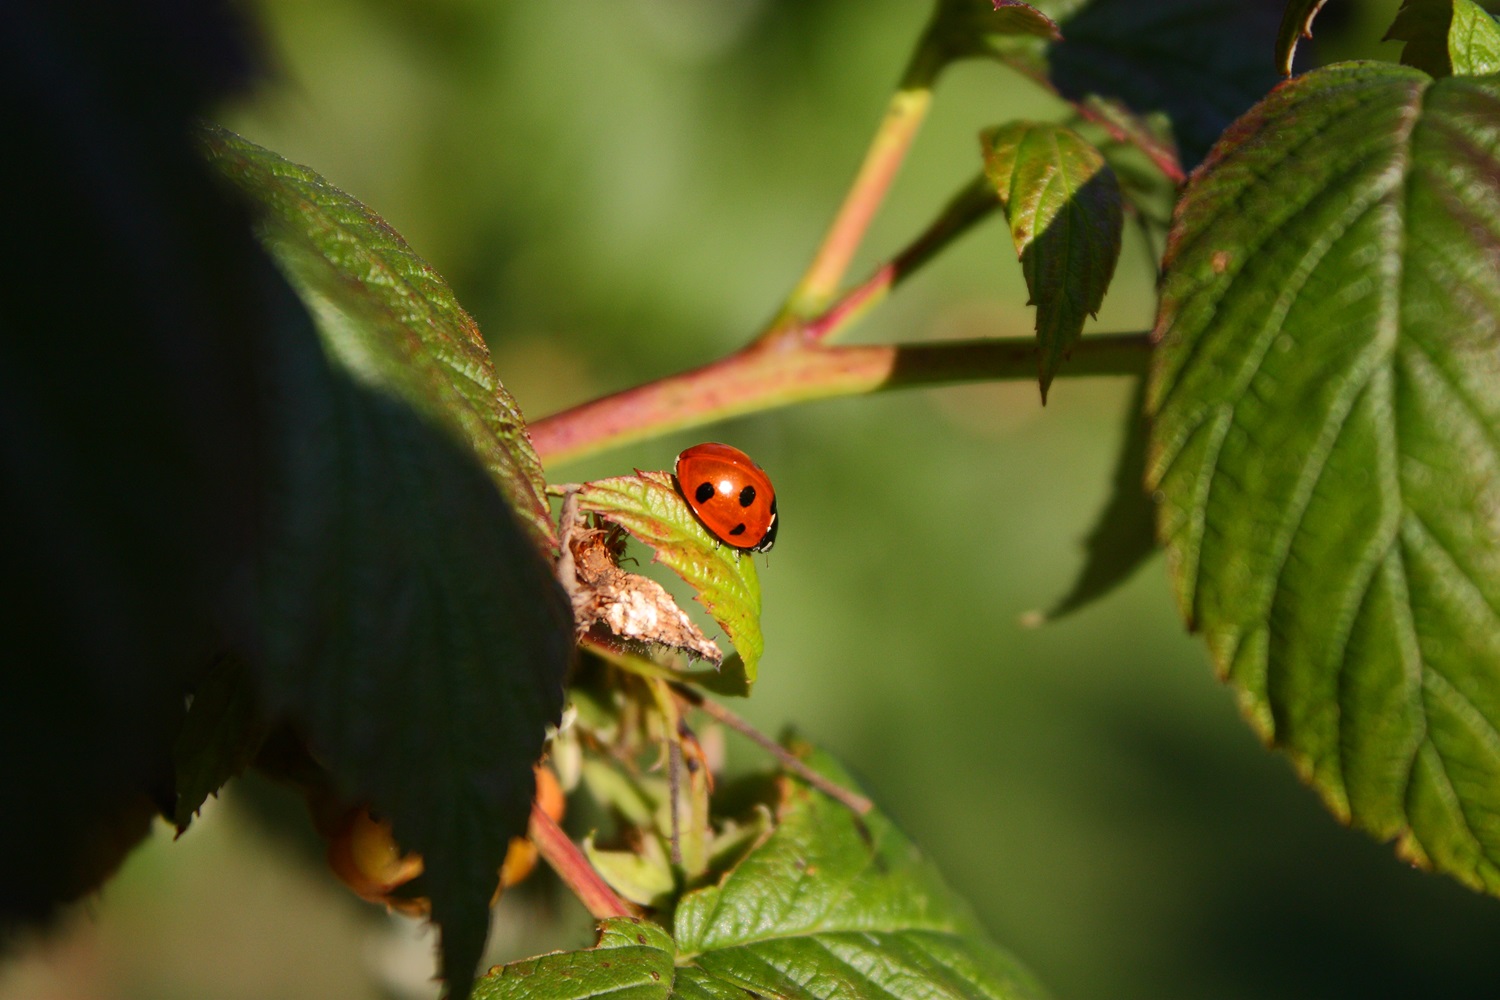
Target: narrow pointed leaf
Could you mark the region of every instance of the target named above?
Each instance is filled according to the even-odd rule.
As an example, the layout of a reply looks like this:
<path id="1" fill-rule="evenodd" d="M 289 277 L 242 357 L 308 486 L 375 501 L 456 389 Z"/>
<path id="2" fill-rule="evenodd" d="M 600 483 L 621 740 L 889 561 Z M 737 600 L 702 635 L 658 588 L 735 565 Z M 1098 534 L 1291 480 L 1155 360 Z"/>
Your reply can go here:
<path id="1" fill-rule="evenodd" d="M 1205 637 L 1218 670 L 1237 688 L 1247 715 L 1266 738 L 1283 747 L 1336 814 L 1383 838 L 1398 837 L 1405 854 L 1495 894 L 1500 888 L 1500 327 L 1500 79 L 1430 76 L 1417 70 L 1380 64 L 1351 64 L 1305 74 L 1283 86 L 1239 123 L 1180 203 L 1169 245 L 1149 408 L 1155 416 L 1147 476 L 1163 497 L 1158 521 L 1182 613 Z"/>
<path id="2" fill-rule="evenodd" d="M 602 921 L 599 941 L 593 949 L 554 953 L 497 967 L 475 984 L 472 996 L 477 1000 L 589 1000 L 598 996 L 615 1000 L 667 1000 L 672 995 L 675 950 L 670 935 L 647 921 L 620 918 Z"/>
<path id="3" fill-rule="evenodd" d="M 1070 129 L 1051 123 L 1016 122 L 987 131 L 981 138 L 987 176 L 1003 204 L 1033 304 L 1037 307 L 1036 330 L 1040 347 L 1039 382 L 1044 403 L 1053 378 L 1081 333 L 1086 318 L 1098 312 L 1120 254 L 1123 221 L 1119 185 L 1100 152 Z"/>
<path id="4" fill-rule="evenodd" d="M 1312 38 L 1312 23 L 1327 0 L 1287 0 L 1277 34 L 1275 52 L 1276 68 L 1283 77 L 1292 75 L 1296 49 L 1301 39 Z"/>
<path id="5" fill-rule="evenodd" d="M 693 587 L 698 600 L 724 629 L 742 659 L 747 687 L 754 684 L 764 641 L 760 630 L 761 592 L 752 554 L 724 546 L 709 535 L 675 487 L 672 475 L 662 472 L 646 472 L 635 475 L 598 480 L 585 484 L 579 495 L 580 510 L 603 516 L 655 550 L 655 559 L 672 570 Z"/>
<path id="6" fill-rule="evenodd" d="M 696 996 L 728 996 L 713 980 L 764 997 L 816 997 L 825 1000 L 925 1000 L 932 997 L 1014 1000 L 1044 995 L 1030 975 L 1009 955 L 989 942 L 965 903 L 945 885 L 933 867 L 884 816 L 874 811 L 861 820 L 845 807 L 799 783 L 787 780 L 775 831 L 716 885 L 687 894 L 678 905 L 674 925 L 679 957 Z M 851 785 L 850 778 L 822 757 L 812 763 L 839 784 Z"/>
<path id="7" fill-rule="evenodd" d="M 1144 478 L 1149 429 L 1144 414 L 1145 385 L 1143 380 L 1131 397 L 1125 432 L 1113 479 L 1111 496 L 1086 541 L 1085 565 L 1069 591 L 1044 615 L 1047 620 L 1055 620 L 1093 603 L 1131 578 L 1156 550 L 1154 527 L 1155 509 L 1145 489 Z"/>
<path id="8" fill-rule="evenodd" d="M 491 896 L 509 839 L 525 833 L 533 787 L 532 766 L 562 705 L 562 681 L 572 644 L 571 614 L 544 555 L 551 529 L 537 503 L 524 437 L 482 361 L 483 345 L 444 285 L 377 216 L 312 173 L 224 131 L 208 131 L 203 138 L 209 160 L 238 186 L 258 213 L 259 235 L 307 309 L 289 302 L 268 362 L 269 427 L 264 428 L 272 486 L 263 502 L 265 555 L 258 569 L 263 685 L 268 714 L 296 719 L 316 754 L 350 798 L 368 800 L 391 821 L 399 845 L 425 857 L 424 889 L 442 933 L 444 967 L 453 999 L 464 996 L 485 941 Z"/>
<path id="9" fill-rule="evenodd" d="M 1471 0 L 1405 0 L 1384 39 L 1406 41 L 1400 62 L 1421 69 L 1435 77 L 1454 75 L 1483 75 L 1500 71 L 1500 27 L 1492 16 Z"/>

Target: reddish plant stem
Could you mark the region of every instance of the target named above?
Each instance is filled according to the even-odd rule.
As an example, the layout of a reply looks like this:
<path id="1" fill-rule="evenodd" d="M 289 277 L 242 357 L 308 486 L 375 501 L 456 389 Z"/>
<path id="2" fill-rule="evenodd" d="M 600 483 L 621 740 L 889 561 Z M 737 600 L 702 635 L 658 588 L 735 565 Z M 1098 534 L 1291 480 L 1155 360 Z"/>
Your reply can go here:
<path id="1" fill-rule="evenodd" d="M 890 261 L 878 268 L 870 278 L 847 292 L 820 316 L 808 322 L 798 331 L 805 341 L 822 343 L 845 329 L 955 240 L 1000 207 L 1000 202 L 988 180 L 982 174 L 967 185 L 952 199 L 932 225 Z"/>
<path id="2" fill-rule="evenodd" d="M 635 916 L 635 911 L 606 884 L 581 851 L 550 816 L 533 803 L 529 835 L 541 855 L 595 919 Z"/>
<path id="3" fill-rule="evenodd" d="M 823 308 L 837 291 L 869 226 L 884 200 L 930 107 L 932 94 L 929 83 L 924 81 L 904 86 L 893 95 L 883 119 L 849 190 L 809 267 L 789 298 L 784 315 L 791 317 L 807 316 Z"/>
<path id="4" fill-rule="evenodd" d="M 694 690 L 683 685 L 674 685 L 674 690 L 688 703 L 722 724 L 747 737 L 776 758 L 783 768 L 793 773 L 848 808 L 859 816 L 866 816 L 873 808 L 873 803 L 866 797 L 837 784 L 809 767 L 798 757 L 731 711 Z"/>
<path id="5" fill-rule="evenodd" d="M 1031 379 L 1036 377 L 1036 341 L 1031 337 L 890 345 L 827 346 L 798 343 L 755 345 L 704 366 L 607 396 L 535 422 L 530 426 L 533 443 L 545 463 L 553 464 L 666 432 L 801 402 L 926 385 Z M 1074 346 L 1071 360 L 1059 376 L 1119 375 L 1144 373 L 1150 352 L 1149 334 L 1143 332 L 1086 337 Z"/>

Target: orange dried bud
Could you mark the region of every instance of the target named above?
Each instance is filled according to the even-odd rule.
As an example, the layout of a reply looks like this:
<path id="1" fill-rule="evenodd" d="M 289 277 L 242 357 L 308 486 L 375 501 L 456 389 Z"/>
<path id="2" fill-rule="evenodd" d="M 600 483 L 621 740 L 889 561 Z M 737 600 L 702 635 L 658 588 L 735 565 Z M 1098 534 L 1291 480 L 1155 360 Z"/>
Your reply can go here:
<path id="1" fill-rule="evenodd" d="M 423 860 L 419 854 L 403 853 L 395 841 L 388 821 L 374 817 L 366 806 L 358 806 L 348 811 L 329 842 L 328 861 L 333 872 L 358 895 L 372 902 L 387 902 L 389 892 L 419 875 L 423 869 Z"/>

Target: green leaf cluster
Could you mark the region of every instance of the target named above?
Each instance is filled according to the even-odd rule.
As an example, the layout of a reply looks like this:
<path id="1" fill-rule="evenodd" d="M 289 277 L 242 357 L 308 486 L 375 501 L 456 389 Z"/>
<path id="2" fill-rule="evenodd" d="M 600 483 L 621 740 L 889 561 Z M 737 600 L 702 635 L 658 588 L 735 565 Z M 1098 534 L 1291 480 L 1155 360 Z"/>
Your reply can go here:
<path id="1" fill-rule="evenodd" d="M 886 817 L 877 812 L 859 818 L 843 806 L 789 778 L 782 778 L 775 830 L 715 884 L 688 893 L 677 904 L 671 930 L 630 919 L 605 921 L 595 949 L 545 956 L 497 968 L 474 987 L 478 1000 L 517 1000 L 522 997 L 571 998 L 618 992 L 639 997 L 717 998 L 747 995 L 820 998 L 826 1000 L 965 998 L 972 1000 L 1027 1000 L 1044 996 L 1034 979 L 1012 957 L 989 942 L 965 904 L 943 882 L 933 867 Z M 817 755 L 812 761 L 819 771 L 847 786 L 849 778 L 828 759 Z"/>

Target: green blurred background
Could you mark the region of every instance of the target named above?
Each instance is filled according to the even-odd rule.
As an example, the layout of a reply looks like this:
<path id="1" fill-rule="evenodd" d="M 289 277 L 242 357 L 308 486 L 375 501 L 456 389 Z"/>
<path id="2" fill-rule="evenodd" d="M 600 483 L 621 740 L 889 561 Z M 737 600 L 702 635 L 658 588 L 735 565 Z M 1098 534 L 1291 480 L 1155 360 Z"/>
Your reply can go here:
<path id="1" fill-rule="evenodd" d="M 1009 946 L 1063 999 L 1500 996 L 1500 904 L 1403 866 L 1387 848 L 1338 826 L 1279 758 L 1261 749 L 1172 610 L 1159 558 L 1109 599 L 1055 625 L 1027 630 L 1019 620 L 1062 594 L 1081 563 L 1080 542 L 1105 499 L 1130 387 L 1120 380 L 1060 380 L 1045 411 L 1033 385 L 974 386 L 809 405 L 639 445 L 547 471 L 557 481 L 668 466 L 680 447 L 710 437 L 743 446 L 775 477 L 784 526 L 762 573 L 767 654 L 748 716 L 770 732 L 790 725 L 842 756 Z M 224 120 L 254 140 L 313 167 L 384 215 L 450 280 L 487 333 L 502 377 L 532 417 L 723 355 L 758 329 L 796 278 L 842 193 L 929 6 L 925 0 L 581 0 L 268 0 L 259 7 L 275 76 Z M 161 832 L 62 932 L 0 964 L 2 1000 L 430 997 L 431 943 L 417 927 L 361 905 L 325 872 L 296 803 L 272 788 L 231 789 L 180 842 Z M 977 130 L 1010 117 L 1059 113 L 1045 94 L 995 65 L 971 64 L 953 70 L 856 274 L 909 237 L 977 167 Z M 869 340 L 1023 334 L 1031 328 L 1023 282 L 1004 228 L 991 223 L 903 288 L 854 335 Z M 491 960 L 586 942 L 587 917 L 545 878 L 501 904 Z M 1343 0 L 1319 21 L 1320 59 L 1398 53 L 1376 42 L 1399 0 Z M 1150 324 L 1152 275 L 1138 241 L 1130 241 L 1096 330 L 1139 330 Z M 759 763 L 748 747 L 731 744 L 739 767 Z"/>

